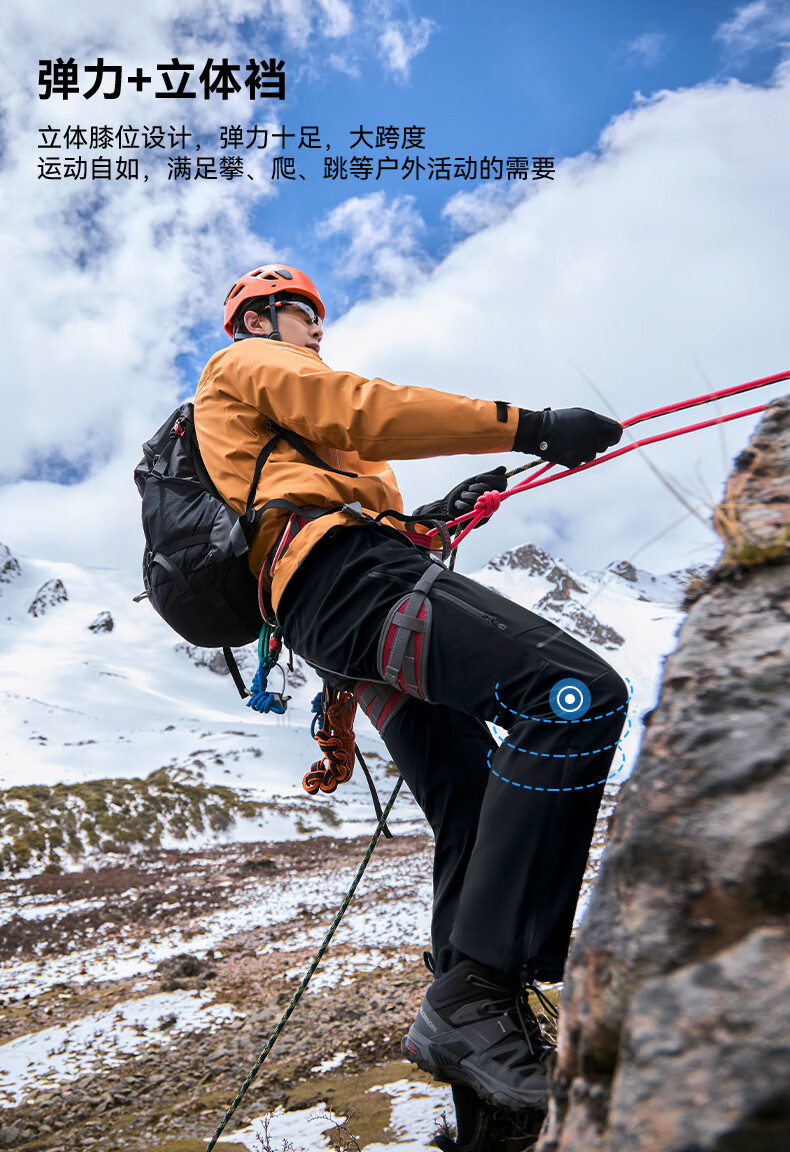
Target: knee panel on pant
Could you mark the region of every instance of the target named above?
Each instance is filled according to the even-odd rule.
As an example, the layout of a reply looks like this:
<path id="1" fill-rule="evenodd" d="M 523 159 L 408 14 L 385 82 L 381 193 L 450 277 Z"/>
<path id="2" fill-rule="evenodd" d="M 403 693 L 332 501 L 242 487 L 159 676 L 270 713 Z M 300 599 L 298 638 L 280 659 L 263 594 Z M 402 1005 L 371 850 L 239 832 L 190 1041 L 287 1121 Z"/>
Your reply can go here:
<path id="1" fill-rule="evenodd" d="M 620 709 L 625 713 L 625 707 L 629 699 L 629 690 L 623 678 L 610 665 L 605 665 L 605 670 L 594 682 L 593 691 L 595 700 L 598 707 L 606 706 L 607 710 Z"/>

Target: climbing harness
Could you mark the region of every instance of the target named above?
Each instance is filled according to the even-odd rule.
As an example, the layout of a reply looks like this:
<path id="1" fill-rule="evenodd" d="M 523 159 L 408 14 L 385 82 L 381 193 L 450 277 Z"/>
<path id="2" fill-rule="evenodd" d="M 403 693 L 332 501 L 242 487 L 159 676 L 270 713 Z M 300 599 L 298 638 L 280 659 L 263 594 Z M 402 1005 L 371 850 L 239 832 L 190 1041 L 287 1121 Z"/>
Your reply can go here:
<path id="1" fill-rule="evenodd" d="M 435 563 L 428 567 L 410 592 L 400 598 L 387 615 L 380 637 L 377 653 L 377 664 L 383 679 L 392 687 L 425 700 L 429 699 L 426 686 L 426 679 L 432 612 L 432 607 L 427 595 L 431 587 L 440 574 L 446 570 L 442 565 Z"/>
<path id="2" fill-rule="evenodd" d="M 370 722 L 382 737 L 388 725 L 407 700 L 407 695 L 385 683 L 365 681 L 358 681 L 356 689 L 357 701 Z"/>
<path id="3" fill-rule="evenodd" d="M 332 938 L 357 888 L 378 841 L 386 825 L 386 820 L 394 804 L 403 782 L 399 776 L 380 818 L 367 850 L 350 887 L 320 947 L 282 1017 L 229 1107 L 206 1147 L 205 1152 L 211 1152 L 223 1131 L 246 1094 L 254 1079 L 300 1000 L 329 945 Z"/>
<path id="4" fill-rule="evenodd" d="M 434 562 L 411 591 L 394 606 L 383 626 L 378 649 L 378 661 L 384 683 L 346 681 L 336 684 L 334 674 L 317 669 L 324 679 L 323 690 L 312 701 L 311 735 L 318 742 L 322 755 L 303 777 L 302 785 L 307 794 L 330 793 L 352 778 L 355 757 L 363 769 L 377 816 L 382 811 L 375 785 L 354 737 L 353 723 L 358 701 L 380 732 L 402 704 L 402 692 L 427 699 L 426 678 L 431 606 L 426 594 L 444 567 Z M 430 537 L 415 530 L 419 523 L 438 532 L 442 541 L 442 556 L 449 553 L 450 538 L 443 525 L 432 519 L 417 519 L 392 512 L 374 518 L 364 513 L 359 504 L 344 505 L 342 509 L 298 507 L 288 500 L 271 500 L 264 508 L 282 507 L 291 513 L 284 529 L 262 566 L 258 581 L 258 602 L 264 625 L 259 642 L 259 665 L 250 691 L 243 690 L 247 705 L 263 713 L 285 713 L 288 697 L 284 696 L 285 673 L 282 692 L 274 693 L 268 690 L 268 676 L 277 663 L 282 648 L 281 632 L 264 587 L 297 534 L 310 521 L 331 511 L 343 510 L 364 521 L 377 522 L 391 514 L 404 521 L 404 531 L 415 544 L 425 547 Z M 385 826 L 384 836 L 392 835 Z"/>

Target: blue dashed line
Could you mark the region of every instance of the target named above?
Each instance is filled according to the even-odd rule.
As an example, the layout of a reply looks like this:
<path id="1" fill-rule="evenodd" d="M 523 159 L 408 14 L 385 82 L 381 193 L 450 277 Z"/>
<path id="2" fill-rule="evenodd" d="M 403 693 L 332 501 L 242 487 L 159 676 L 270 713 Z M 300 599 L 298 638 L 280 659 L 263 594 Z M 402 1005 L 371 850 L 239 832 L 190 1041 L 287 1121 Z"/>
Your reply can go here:
<path id="1" fill-rule="evenodd" d="M 621 749 L 621 761 L 617 768 L 609 773 L 607 780 L 611 781 L 624 769 L 626 761 L 625 754 L 623 749 Z"/>
<path id="2" fill-rule="evenodd" d="M 541 753 L 528 749 L 519 747 L 504 740 L 500 746 L 510 747 L 514 750 L 526 753 L 526 754 L 542 758 L 560 758 L 565 759 L 565 757 L 578 758 L 592 755 L 619 747 L 620 742 L 630 729 L 631 724 L 630 717 L 626 717 L 626 726 L 619 739 L 615 744 L 592 750 L 581 752 Z"/>
<path id="3" fill-rule="evenodd" d="M 519 713 L 508 706 L 502 701 L 498 693 L 499 681 L 494 688 L 494 696 L 500 707 L 513 716 L 521 719 L 546 723 L 559 724 L 572 724 L 589 722 L 614 715 L 626 709 L 633 696 L 633 687 L 630 680 L 624 676 L 623 678 L 628 686 L 629 690 L 628 700 L 621 706 L 606 713 L 591 717 L 585 717 L 577 720 L 547 719 L 541 717 L 529 716 Z"/>
<path id="4" fill-rule="evenodd" d="M 580 791 L 599 786 L 614 778 L 625 767 L 625 752 L 621 749 L 621 762 L 616 770 L 602 779 L 588 784 L 555 788 L 526 784 L 506 778 L 490 766 L 492 757 L 498 749 L 490 749 L 487 758 L 491 773 L 503 782 L 525 790 L 548 792 Z M 620 742 L 630 729 L 630 716 L 626 727 L 617 743 L 604 749 L 596 750 L 601 751 L 619 747 Z M 559 755 L 565 756 L 567 754 L 545 754 L 537 753 L 524 749 L 519 749 L 512 745 L 506 745 L 516 750 L 527 752 L 532 755 L 540 756 Z M 590 755 L 594 753 L 570 753 L 567 755 Z"/>

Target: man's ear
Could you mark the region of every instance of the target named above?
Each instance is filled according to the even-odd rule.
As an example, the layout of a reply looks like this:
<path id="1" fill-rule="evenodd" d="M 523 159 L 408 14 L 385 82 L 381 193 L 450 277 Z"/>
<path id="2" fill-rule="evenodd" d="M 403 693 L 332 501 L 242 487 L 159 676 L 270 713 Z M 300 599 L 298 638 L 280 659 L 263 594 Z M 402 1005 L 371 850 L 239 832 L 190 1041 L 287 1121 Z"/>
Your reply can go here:
<path id="1" fill-rule="evenodd" d="M 245 326 L 249 332 L 263 332 L 267 334 L 271 331 L 271 322 L 268 317 L 262 316 L 252 310 L 247 310 L 243 317 Z"/>

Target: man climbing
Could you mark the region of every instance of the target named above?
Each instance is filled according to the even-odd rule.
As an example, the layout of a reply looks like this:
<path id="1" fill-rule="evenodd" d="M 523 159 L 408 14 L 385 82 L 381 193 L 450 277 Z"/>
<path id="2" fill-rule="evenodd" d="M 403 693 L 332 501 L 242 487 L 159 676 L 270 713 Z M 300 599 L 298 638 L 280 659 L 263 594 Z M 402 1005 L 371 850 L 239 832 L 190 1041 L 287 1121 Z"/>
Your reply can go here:
<path id="1" fill-rule="evenodd" d="M 435 834 L 432 944 L 436 973 L 402 1048 L 410 1061 L 497 1106 L 513 1110 L 543 1105 L 546 1097 L 545 1043 L 523 990 L 537 980 L 560 981 L 600 798 L 625 717 L 626 686 L 608 664 L 557 626 L 435 561 L 426 545 L 439 539 L 426 519 L 446 521 L 472 509 L 480 492 L 506 488 L 503 468 L 457 484 L 445 499 L 417 510 L 422 523 L 405 525 L 400 493 L 387 460 L 515 450 L 572 468 L 618 442 L 622 427 L 607 417 L 579 408 L 538 411 L 333 371 L 319 358 L 325 307 L 312 280 L 295 268 L 270 264 L 241 277 L 225 299 L 225 327 L 234 342 L 211 357 L 202 375 L 195 400 L 195 425 L 204 462 L 222 497 L 242 513 L 258 466 L 255 508 L 268 504 L 250 550 L 250 566 L 268 591 L 286 643 L 332 682 L 356 685 L 357 698 L 376 726 Z M 498 747 L 486 722 L 509 730 Z M 276 431 L 278 435 L 262 467 L 258 456 Z"/>

